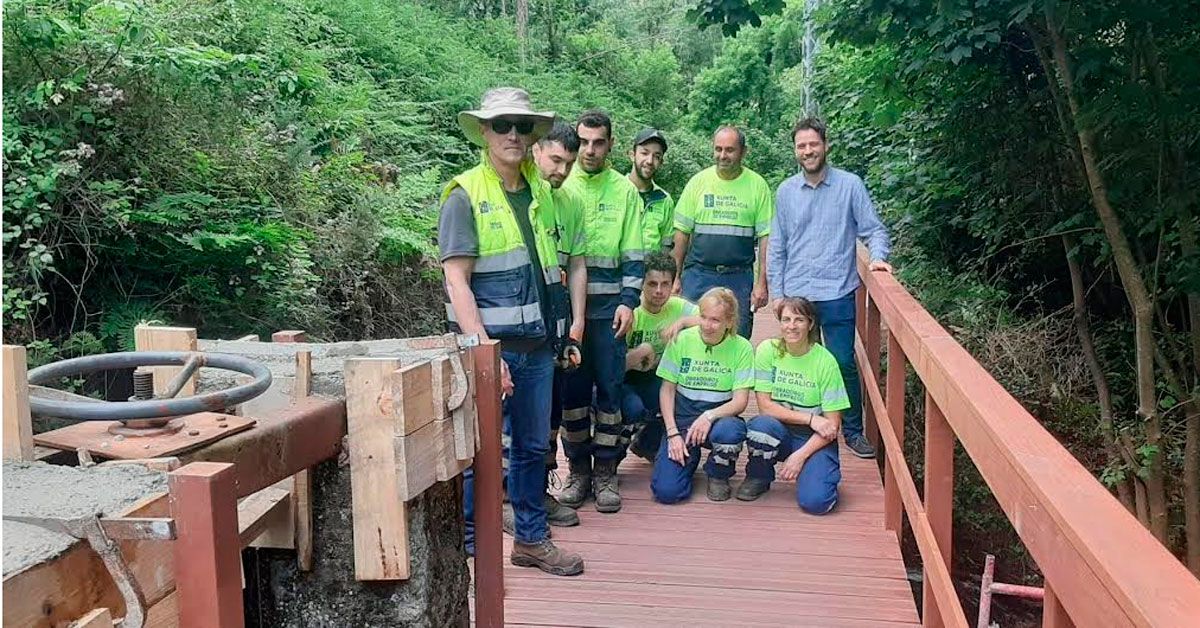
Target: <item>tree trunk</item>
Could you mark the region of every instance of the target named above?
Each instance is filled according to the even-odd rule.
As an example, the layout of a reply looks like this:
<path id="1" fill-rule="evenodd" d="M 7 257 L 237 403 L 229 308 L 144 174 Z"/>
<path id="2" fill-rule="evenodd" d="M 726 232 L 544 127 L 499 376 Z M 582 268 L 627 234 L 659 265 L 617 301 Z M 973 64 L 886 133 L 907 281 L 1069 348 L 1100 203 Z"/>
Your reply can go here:
<path id="1" fill-rule="evenodd" d="M 1187 332 L 1191 350 L 1190 363 L 1185 355 L 1177 355 L 1174 366 L 1181 376 L 1175 377 L 1175 369 L 1168 367 L 1163 371 L 1175 380 L 1174 385 L 1183 403 L 1185 418 L 1185 440 L 1182 484 L 1184 495 L 1186 562 L 1190 571 L 1200 577 L 1200 397 L 1200 293 L 1190 284 L 1184 286 L 1186 296 Z M 1185 151 L 1179 141 L 1173 141 L 1167 149 L 1167 165 L 1174 168 L 1168 179 L 1173 182 L 1172 191 L 1178 198 L 1178 221 L 1180 249 L 1185 261 L 1200 259 L 1195 228 L 1191 209 L 1196 201 L 1196 194 L 1189 183 L 1190 172 Z M 1164 108 L 1161 101 L 1169 91 L 1164 69 L 1160 61 L 1153 30 L 1147 25 L 1144 44 L 1148 66 L 1156 89 L 1156 106 L 1161 112 Z M 1171 135 L 1165 116 L 1159 115 L 1160 132 L 1164 143 Z"/>
<path id="2" fill-rule="evenodd" d="M 545 5 L 546 21 L 547 43 L 547 55 L 550 60 L 555 61 L 558 57 L 558 50 L 555 29 L 555 19 L 554 4 L 553 0 L 546 0 Z"/>
<path id="3" fill-rule="evenodd" d="M 1062 236 L 1071 281 L 1073 300 L 1073 318 L 1081 347 L 1096 390 L 1100 416 L 1100 425 L 1109 466 L 1122 463 L 1114 427 L 1112 399 L 1107 376 L 1096 351 L 1088 319 L 1083 285 L 1082 270 L 1071 252 L 1075 247 L 1074 239 L 1069 236 Z M 1136 514 L 1133 494 L 1128 480 L 1123 478 L 1115 484 L 1119 500 L 1131 513 Z"/>
<path id="4" fill-rule="evenodd" d="M 517 35 L 519 42 L 519 52 L 520 64 L 523 69 L 526 65 L 528 38 L 528 0 L 517 0 L 516 7 L 516 15 Z"/>
<path id="5" fill-rule="evenodd" d="M 1185 532 L 1187 545 L 1186 556 L 1187 564 L 1192 573 L 1200 577 L 1200 403 L 1193 397 L 1192 401 L 1185 405 L 1186 421 L 1186 431 L 1184 455 L 1184 472 Z"/>
<path id="6" fill-rule="evenodd" d="M 1075 89 L 1073 73 L 1065 41 L 1055 23 L 1049 2 L 1046 8 L 1046 21 L 1053 48 L 1053 54 L 1079 140 L 1081 153 L 1093 205 L 1097 211 L 1112 251 L 1117 270 L 1134 316 L 1138 415 L 1142 419 L 1148 447 L 1145 480 L 1146 496 L 1151 532 L 1165 545 L 1168 537 L 1168 519 L 1163 462 L 1161 419 L 1157 410 L 1155 383 L 1153 321 L 1153 303 L 1119 217 L 1111 203 L 1103 173 L 1100 168 L 1094 130 L 1080 123 L 1081 109 Z"/>

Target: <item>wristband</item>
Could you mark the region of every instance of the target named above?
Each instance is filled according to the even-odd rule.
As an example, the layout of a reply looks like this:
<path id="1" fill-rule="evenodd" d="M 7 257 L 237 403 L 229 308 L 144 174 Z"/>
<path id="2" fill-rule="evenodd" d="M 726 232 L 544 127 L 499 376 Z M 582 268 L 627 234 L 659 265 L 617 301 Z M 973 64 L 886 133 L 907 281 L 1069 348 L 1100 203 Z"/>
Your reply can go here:
<path id="1" fill-rule="evenodd" d="M 674 432 L 667 435 L 667 438 L 670 439 L 675 437 L 679 437 L 682 438 L 682 434 L 678 432 Z"/>

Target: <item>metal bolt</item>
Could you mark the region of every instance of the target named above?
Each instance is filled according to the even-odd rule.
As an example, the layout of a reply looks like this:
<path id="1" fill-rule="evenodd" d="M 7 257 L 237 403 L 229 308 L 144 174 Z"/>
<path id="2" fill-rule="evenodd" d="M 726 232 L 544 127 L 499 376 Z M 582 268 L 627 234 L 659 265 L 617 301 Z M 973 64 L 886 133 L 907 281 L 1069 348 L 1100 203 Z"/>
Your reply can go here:
<path id="1" fill-rule="evenodd" d="M 134 400 L 148 400 L 153 399 L 154 395 L 153 384 L 153 371 L 138 369 L 133 372 Z"/>

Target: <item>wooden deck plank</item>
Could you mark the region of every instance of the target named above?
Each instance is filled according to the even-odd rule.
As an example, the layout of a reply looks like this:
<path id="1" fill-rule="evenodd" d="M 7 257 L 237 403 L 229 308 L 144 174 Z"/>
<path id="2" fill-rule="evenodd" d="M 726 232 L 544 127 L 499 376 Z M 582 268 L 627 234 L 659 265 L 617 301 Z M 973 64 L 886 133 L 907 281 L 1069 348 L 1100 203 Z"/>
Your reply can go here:
<path id="1" fill-rule="evenodd" d="M 798 592 L 863 597 L 895 597 L 897 593 L 911 594 L 911 587 L 906 580 L 891 578 L 879 578 L 868 575 L 834 575 L 813 569 L 780 571 L 760 569 L 742 569 L 736 573 L 722 565 L 695 565 L 682 569 L 675 565 L 611 562 L 592 559 L 587 562 L 588 581 L 653 585 L 717 587 L 763 591 Z M 541 578 L 527 569 L 509 566 L 505 571 L 505 579 Z"/>
<path id="2" fill-rule="evenodd" d="M 684 626 L 787 626 L 803 628 L 894 628 L 918 626 L 913 622 L 895 622 L 814 616 L 802 616 L 765 610 L 749 613 L 738 610 L 719 610 L 684 607 L 651 606 L 629 603 L 588 605 L 582 612 L 574 615 L 564 612 L 563 603 L 532 600 L 514 600 L 505 605 L 510 614 L 521 618 L 518 622 L 508 622 L 508 626 L 540 626 L 598 628 L 643 628 L 648 625 L 667 627 Z"/>
<path id="3" fill-rule="evenodd" d="M 777 481 L 766 495 L 753 502 L 708 502 L 703 472 L 697 474 L 691 500 L 670 506 L 654 503 L 650 491 L 651 464 L 632 455 L 622 463 L 619 473 L 623 508 L 618 514 L 599 514 L 590 502 L 579 509 L 580 527 L 554 529 L 554 541 L 565 549 L 583 554 L 587 571 L 576 578 L 553 577 L 531 568 L 504 567 L 506 621 L 509 626 L 609 627 L 659 625 L 819 626 L 823 627 L 914 626 L 920 621 L 895 536 L 883 529 L 883 490 L 876 461 L 858 459 L 842 448 L 842 477 L 837 505 L 832 513 L 820 517 L 805 514 L 796 506 L 793 483 Z M 764 312 L 756 321 L 756 329 L 770 333 L 777 328 Z M 734 488 L 742 481 L 747 456 L 741 453 Z M 558 474 L 565 478 L 567 465 L 562 459 Z M 512 539 L 505 537 L 505 552 L 510 551 Z"/>

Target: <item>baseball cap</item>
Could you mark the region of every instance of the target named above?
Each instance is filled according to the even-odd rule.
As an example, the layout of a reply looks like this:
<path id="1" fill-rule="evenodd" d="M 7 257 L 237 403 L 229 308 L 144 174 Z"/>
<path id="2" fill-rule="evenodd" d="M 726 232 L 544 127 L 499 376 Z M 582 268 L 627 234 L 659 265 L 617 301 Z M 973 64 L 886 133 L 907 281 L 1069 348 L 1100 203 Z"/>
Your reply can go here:
<path id="1" fill-rule="evenodd" d="M 642 129 L 635 137 L 633 144 L 635 147 L 643 144 L 651 140 L 657 140 L 663 145 L 664 153 L 667 149 L 668 143 L 665 137 L 659 130 L 650 127 Z"/>

